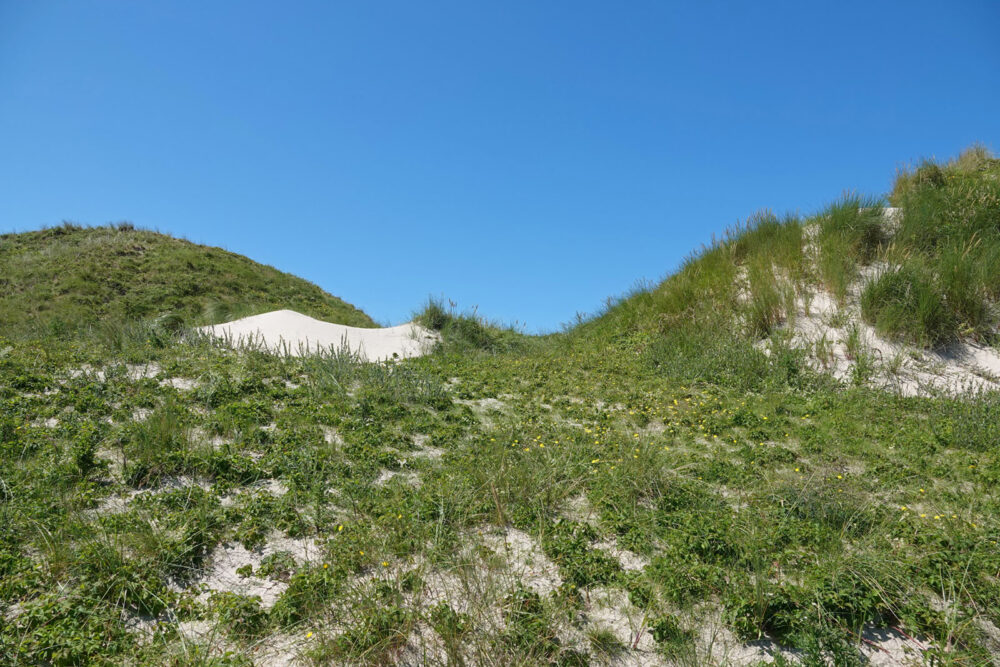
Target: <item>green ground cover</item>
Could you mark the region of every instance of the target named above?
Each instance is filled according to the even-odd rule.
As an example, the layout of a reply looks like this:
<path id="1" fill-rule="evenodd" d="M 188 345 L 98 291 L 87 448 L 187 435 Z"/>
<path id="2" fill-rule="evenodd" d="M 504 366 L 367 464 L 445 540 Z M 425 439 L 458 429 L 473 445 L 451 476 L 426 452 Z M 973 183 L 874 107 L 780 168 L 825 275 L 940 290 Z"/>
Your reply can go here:
<path id="1" fill-rule="evenodd" d="M 873 261 L 903 266 L 904 276 L 879 277 L 867 298 L 884 309 L 915 280 L 939 297 L 951 323 L 942 338 L 920 318 L 885 330 L 929 346 L 953 336 L 988 341 L 994 326 L 989 275 L 969 278 L 987 314 L 967 305 L 953 250 L 974 236 L 984 254 L 1000 226 L 990 191 L 997 164 L 981 154 L 938 167 L 945 177 L 904 174 L 894 194 L 905 212 L 899 229 L 863 210 L 879 203 L 845 199 L 814 220 L 762 215 L 696 256 L 665 283 L 637 292 L 563 333 L 534 338 L 429 304 L 419 318 L 445 335 L 435 354 L 388 365 L 364 364 L 344 353 L 297 359 L 229 349 L 147 319 L 54 335 L 51 318 L 0 330 L 0 662 L 7 664 L 253 664 L 276 651 L 309 664 L 387 664 L 401 659 L 456 664 L 608 664 L 637 651 L 671 664 L 727 664 L 733 657 L 705 629 L 740 644 L 765 639 L 788 650 L 776 659 L 814 664 L 863 664 L 864 633 L 873 628 L 909 635 L 926 647 L 925 661 L 943 665 L 988 665 L 1000 649 L 994 631 L 1000 623 L 1000 399 L 997 394 L 905 397 L 818 373 L 780 333 L 793 292 L 806 285 L 847 286 Z M 912 229 L 911 206 L 924 206 L 920 187 L 942 188 L 943 199 L 980 202 L 929 240 Z M 244 590 L 204 590 L 219 554 L 242 549 L 262 556 L 233 575 Z M 601 599 L 635 624 L 624 638 L 600 612 Z M 274 295 L 273 307 L 303 308 Z M 415 655 L 416 637 L 434 651 Z M 820 263 L 807 262 L 811 242 Z M 867 309 L 878 326 L 883 310 Z"/>
<path id="2" fill-rule="evenodd" d="M 6 337 L 79 335 L 82 329 L 101 326 L 103 322 L 157 319 L 173 329 L 185 325 L 211 324 L 284 307 L 324 320 L 352 326 L 376 326 L 366 314 L 304 280 L 222 249 L 203 246 L 148 230 L 137 229 L 127 223 L 96 228 L 68 224 L 33 232 L 0 235 L 0 322 Z"/>

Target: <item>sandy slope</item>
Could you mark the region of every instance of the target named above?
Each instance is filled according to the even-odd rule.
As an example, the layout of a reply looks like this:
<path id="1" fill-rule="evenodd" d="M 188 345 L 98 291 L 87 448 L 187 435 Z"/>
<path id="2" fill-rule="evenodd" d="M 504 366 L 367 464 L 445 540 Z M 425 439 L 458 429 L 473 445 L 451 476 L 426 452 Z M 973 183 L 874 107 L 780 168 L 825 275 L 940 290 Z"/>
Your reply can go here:
<path id="1" fill-rule="evenodd" d="M 294 356 L 331 348 L 338 349 L 344 345 L 371 361 L 420 356 L 428 352 L 439 339 L 438 334 L 412 322 L 389 328 L 360 328 L 320 321 L 292 310 L 278 310 L 217 325 L 201 327 L 199 331 L 239 344 L 259 345 L 275 352 L 286 352 Z"/>
<path id="2" fill-rule="evenodd" d="M 791 330 L 793 346 L 805 349 L 813 366 L 831 373 L 840 380 L 851 381 L 859 360 L 850 352 L 848 342 L 854 330 L 862 354 L 869 358 L 872 366 L 869 384 L 910 396 L 944 392 L 950 394 L 1000 390 L 1000 349 L 976 343 L 959 341 L 939 350 L 926 350 L 884 339 L 862 318 L 860 306 L 861 294 L 866 283 L 892 267 L 880 262 L 861 268 L 859 278 L 848 290 L 844 304 L 838 304 L 832 295 L 821 288 L 798 294 L 795 301 L 795 313 L 789 313 L 784 327 Z M 815 265 L 819 252 L 815 242 L 819 226 L 810 224 L 805 230 L 807 255 Z M 884 212 L 887 229 L 894 234 L 902 218 L 899 208 L 885 208 Z M 743 285 L 741 296 L 743 300 L 749 299 L 749 285 L 744 271 L 739 279 Z M 778 276 L 779 281 L 788 279 Z"/>
<path id="3" fill-rule="evenodd" d="M 812 294 L 807 309 L 802 298 L 796 300 L 797 311 L 789 324 L 793 334 L 792 341 L 798 347 L 805 347 L 816 367 L 830 372 L 840 380 L 850 381 L 856 361 L 850 353 L 847 341 L 851 334 L 851 327 L 855 327 L 863 353 L 870 356 L 874 366 L 870 383 L 909 396 L 926 394 L 941 391 L 952 394 L 1000 389 L 1000 350 L 971 342 L 955 342 L 941 350 L 926 350 L 887 340 L 879 336 L 873 327 L 863 321 L 858 303 L 860 284 L 851 293 L 843 306 L 838 306 L 832 296 L 821 290 Z M 826 349 L 821 359 L 817 352 Z"/>

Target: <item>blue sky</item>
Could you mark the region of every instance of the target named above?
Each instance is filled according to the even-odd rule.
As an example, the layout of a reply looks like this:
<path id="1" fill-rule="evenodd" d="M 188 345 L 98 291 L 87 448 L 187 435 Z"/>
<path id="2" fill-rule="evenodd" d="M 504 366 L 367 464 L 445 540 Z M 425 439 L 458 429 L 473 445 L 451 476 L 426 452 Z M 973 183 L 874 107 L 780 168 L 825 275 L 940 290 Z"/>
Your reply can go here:
<path id="1" fill-rule="evenodd" d="M 950 157 L 975 140 L 1000 150 L 1000 3 L 994 2 L 467 2 L 148 2 L 0 0 L 0 231 L 23 231 L 70 220 L 91 225 L 124 220 L 244 254 L 311 280 L 386 323 L 404 322 L 428 295 L 445 296 L 494 320 L 522 323 L 528 332 L 552 330 L 644 279 L 661 279 L 696 247 L 758 209 L 811 213 L 846 190 L 885 193 L 897 167 L 926 156 Z"/>

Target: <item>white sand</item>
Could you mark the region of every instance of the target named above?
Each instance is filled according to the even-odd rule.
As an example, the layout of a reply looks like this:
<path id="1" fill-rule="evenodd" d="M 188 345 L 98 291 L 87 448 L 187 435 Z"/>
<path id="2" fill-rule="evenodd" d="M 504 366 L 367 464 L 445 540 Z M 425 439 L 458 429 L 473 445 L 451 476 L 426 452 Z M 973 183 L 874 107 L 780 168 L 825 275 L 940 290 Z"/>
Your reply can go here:
<path id="1" fill-rule="evenodd" d="M 794 344 L 807 350 L 815 367 L 828 371 L 841 380 L 850 381 L 856 362 L 848 352 L 847 345 L 851 326 L 857 327 L 860 342 L 865 353 L 871 356 L 875 362 L 870 384 L 909 396 L 924 395 L 938 391 L 950 394 L 959 394 L 980 391 L 995 391 L 1000 389 L 1000 350 L 972 342 L 955 342 L 940 350 L 924 350 L 902 343 L 893 342 L 880 337 L 873 327 L 864 322 L 861 316 L 859 302 L 863 281 L 855 285 L 843 306 L 839 306 L 831 295 L 821 290 L 812 293 L 808 310 L 801 297 L 796 300 L 797 311 L 791 325 Z M 828 358 L 824 364 L 816 358 L 816 346 L 822 340 L 828 348 Z M 833 323 L 839 314 L 842 320 L 837 327 Z"/>
<path id="2" fill-rule="evenodd" d="M 231 592 L 248 596 L 260 596 L 261 606 L 266 609 L 272 607 L 288 587 L 286 582 L 251 575 L 246 577 L 236 572 L 240 568 L 249 564 L 254 571 L 258 570 L 266 557 L 279 552 L 289 552 L 297 563 L 318 562 L 322 556 L 322 549 L 311 539 L 294 539 L 275 534 L 261 547 L 249 550 L 238 542 L 224 543 L 216 546 L 211 554 L 208 566 L 197 580 L 186 588 L 193 591 L 200 590 L 199 599 L 205 601 L 215 592 Z"/>
<path id="3" fill-rule="evenodd" d="M 852 381 L 858 360 L 849 352 L 847 344 L 854 328 L 862 352 L 871 362 L 871 373 L 867 380 L 869 385 L 911 396 L 942 393 L 955 395 L 1000 390 L 1000 349 L 972 342 L 959 341 L 937 350 L 927 350 L 882 338 L 861 316 L 860 297 L 867 282 L 892 267 L 880 261 L 860 268 L 858 279 L 848 288 L 844 304 L 838 304 L 833 295 L 818 287 L 806 296 L 799 292 L 795 300 L 795 313 L 789 313 L 785 326 L 790 332 L 793 346 L 805 349 L 813 366 L 845 381 Z M 819 232 L 818 223 L 805 226 L 805 254 L 815 263 L 820 253 L 815 239 Z M 737 279 L 740 285 L 739 300 L 744 303 L 750 301 L 751 295 L 746 268 L 742 266 Z M 901 209 L 885 208 L 886 230 L 894 233 L 902 219 Z M 787 276 L 775 275 L 783 286 L 793 287 Z M 771 352 L 765 341 L 760 347 L 766 352 Z"/>
<path id="4" fill-rule="evenodd" d="M 367 360 L 373 361 L 420 356 L 430 351 L 439 338 L 437 333 L 411 322 L 396 327 L 380 328 L 359 328 L 321 321 L 291 310 L 279 310 L 212 326 L 201 327 L 199 331 L 227 340 L 234 344 L 258 345 L 274 352 L 286 352 L 294 356 L 330 349 L 339 350 L 344 345 Z"/>

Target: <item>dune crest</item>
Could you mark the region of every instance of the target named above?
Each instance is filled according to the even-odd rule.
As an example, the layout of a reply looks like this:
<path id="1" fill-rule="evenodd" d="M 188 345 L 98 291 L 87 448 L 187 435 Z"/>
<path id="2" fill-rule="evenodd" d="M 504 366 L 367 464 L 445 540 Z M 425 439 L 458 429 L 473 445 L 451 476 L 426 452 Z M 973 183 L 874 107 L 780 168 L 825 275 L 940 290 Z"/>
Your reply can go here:
<path id="1" fill-rule="evenodd" d="M 368 361 L 380 361 L 395 358 L 410 358 L 428 353 L 440 338 L 437 333 L 412 322 L 393 327 L 381 328 L 363 328 L 325 322 L 291 310 L 277 310 L 216 325 L 200 327 L 198 331 L 239 344 L 259 345 L 275 353 L 286 352 L 294 356 L 332 349 L 339 349 L 344 345 Z"/>

